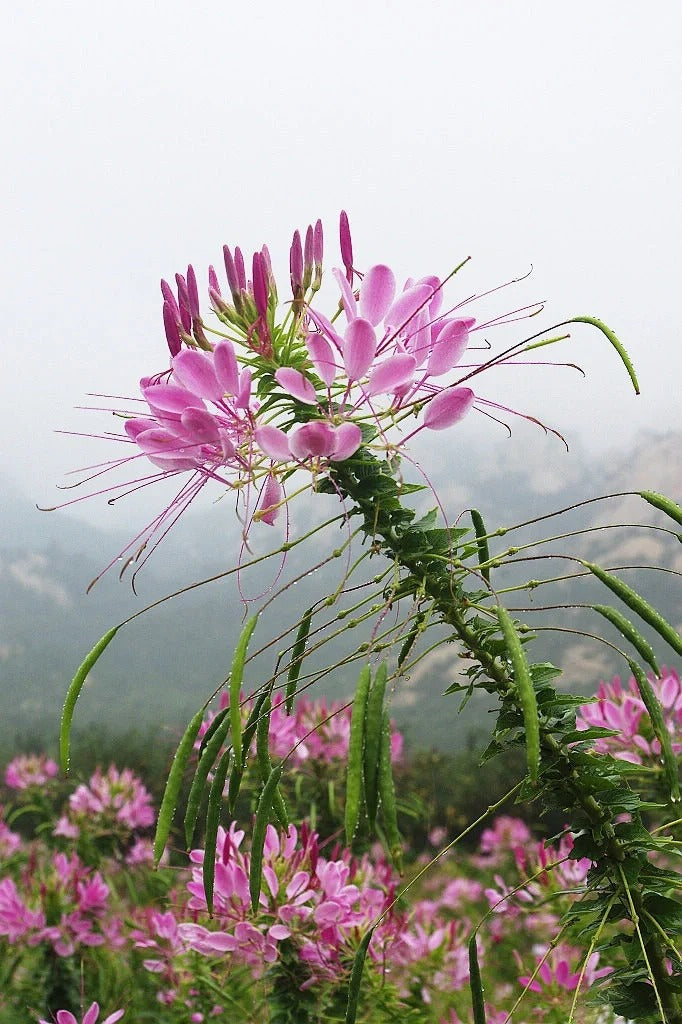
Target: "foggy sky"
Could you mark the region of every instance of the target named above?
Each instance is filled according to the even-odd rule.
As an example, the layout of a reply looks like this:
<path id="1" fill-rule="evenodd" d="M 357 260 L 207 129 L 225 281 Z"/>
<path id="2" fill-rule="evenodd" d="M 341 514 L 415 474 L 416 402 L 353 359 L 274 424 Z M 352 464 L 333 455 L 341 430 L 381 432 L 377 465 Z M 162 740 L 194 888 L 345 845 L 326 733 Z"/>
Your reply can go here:
<path id="1" fill-rule="evenodd" d="M 535 267 L 530 280 L 494 299 L 497 313 L 535 299 L 547 299 L 547 310 L 531 329 L 580 313 L 599 315 L 616 329 L 637 364 L 644 394 L 636 399 L 614 354 L 598 335 L 582 327 L 558 357 L 578 361 L 590 374 L 586 382 L 573 370 L 510 370 L 479 390 L 535 414 L 592 450 L 623 444 L 640 428 L 679 429 L 680 369 L 680 64 L 682 9 L 678 2 L 486 3 L 348 0 L 344 3 L 119 2 L 105 5 L 77 0 L 60 4 L 29 2 L 13 7 L 2 62 L 2 219 L 3 443 L 0 464 L 39 504 L 52 504 L 67 470 L 118 454 L 95 442 L 59 436 L 53 430 L 97 431 L 112 425 L 76 408 L 90 391 L 134 395 L 139 377 L 167 366 L 158 281 L 193 263 L 199 269 L 220 261 L 222 243 L 239 244 L 249 252 L 267 242 L 281 271 L 280 294 L 284 296 L 290 233 L 321 216 L 326 228 L 328 269 L 338 258 L 336 218 L 341 207 L 349 210 L 358 267 L 388 261 L 401 276 L 446 273 L 466 255 L 473 258 L 447 294 L 455 297 L 484 290 Z M 80 505 L 78 514 L 98 520 L 102 505 Z"/>

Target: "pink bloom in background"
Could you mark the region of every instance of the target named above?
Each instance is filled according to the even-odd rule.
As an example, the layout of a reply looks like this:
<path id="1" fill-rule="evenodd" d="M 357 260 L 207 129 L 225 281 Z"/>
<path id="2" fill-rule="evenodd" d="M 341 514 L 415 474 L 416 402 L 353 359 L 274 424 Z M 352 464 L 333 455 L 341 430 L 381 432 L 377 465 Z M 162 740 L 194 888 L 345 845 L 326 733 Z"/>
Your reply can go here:
<path id="1" fill-rule="evenodd" d="M 0 859 L 6 859 L 19 850 L 22 845 L 22 841 L 21 836 L 11 830 L 2 819 L 3 808 L 0 805 Z"/>
<path id="2" fill-rule="evenodd" d="M 82 1020 L 82 1024 L 97 1024 L 99 1017 L 99 1003 L 93 1002 L 85 1014 Z M 57 1024 L 79 1024 L 75 1016 L 69 1010 L 58 1010 L 56 1016 Z M 122 1018 L 125 1011 L 120 1009 L 107 1016 L 100 1024 L 114 1024 Z M 42 1020 L 38 1024 L 50 1024 L 52 1023 Z"/>
<path id="3" fill-rule="evenodd" d="M 5 773 L 5 783 L 10 789 L 21 790 L 46 784 L 58 774 L 58 767 L 56 763 L 44 755 L 18 755 L 8 764 Z"/>
<path id="4" fill-rule="evenodd" d="M 519 983 L 525 987 L 529 982 L 529 990 L 536 993 L 543 993 L 549 990 L 575 991 L 578 986 L 582 964 L 581 951 L 565 945 L 558 945 L 549 955 L 542 964 L 534 980 L 530 983 L 530 975 L 519 976 Z M 613 967 L 597 967 L 600 958 L 598 952 L 594 952 L 588 957 L 581 985 L 588 990 L 597 980 L 613 972 Z M 536 964 L 541 962 L 543 956 L 537 956 Z M 521 964 L 521 957 L 516 953 L 517 961 Z"/>
<path id="5" fill-rule="evenodd" d="M 134 830 L 148 827 L 154 823 L 155 815 L 151 802 L 151 797 L 146 788 L 135 774 L 128 769 L 119 770 L 113 765 L 104 773 L 98 768 L 86 785 L 80 785 L 71 796 L 69 800 L 69 820 L 82 818 L 95 819 L 101 828 L 117 824 L 128 830 Z M 66 826 L 62 824 L 62 834 L 66 834 L 63 830 Z"/>
<path id="6" fill-rule="evenodd" d="M 599 738 L 593 741 L 594 749 L 633 763 L 659 766 L 660 760 L 660 743 L 653 735 L 647 711 L 639 693 L 635 680 L 631 677 L 627 684 L 623 684 L 618 676 L 610 682 L 600 682 L 596 701 L 580 707 L 576 723 L 578 730 L 584 731 L 592 726 L 613 729 L 617 734 L 611 737 Z M 651 685 L 663 708 L 664 719 L 672 738 L 673 751 L 679 754 L 682 750 L 682 685 L 677 671 L 663 667 L 661 679 L 657 679 L 653 674 L 648 675 Z"/>

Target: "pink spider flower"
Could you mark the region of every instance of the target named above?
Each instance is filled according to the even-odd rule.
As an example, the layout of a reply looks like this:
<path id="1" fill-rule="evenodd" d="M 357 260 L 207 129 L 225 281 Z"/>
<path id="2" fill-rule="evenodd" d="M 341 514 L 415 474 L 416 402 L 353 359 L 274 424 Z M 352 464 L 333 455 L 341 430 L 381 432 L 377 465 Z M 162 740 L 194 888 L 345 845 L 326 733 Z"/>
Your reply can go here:
<path id="1" fill-rule="evenodd" d="M 97 1024 L 99 1017 L 100 1008 L 97 1002 L 93 1002 L 82 1019 L 82 1024 Z M 58 1010 L 56 1014 L 56 1020 L 57 1024 L 79 1024 L 75 1016 L 69 1010 Z M 108 1015 L 100 1024 L 114 1024 L 122 1018 L 125 1012 L 123 1008 Z M 50 1024 L 52 1023 L 40 1019 L 39 1024 Z"/>
<path id="2" fill-rule="evenodd" d="M 601 682 L 597 694 L 597 700 L 580 707 L 576 722 L 577 730 L 584 731 L 592 726 L 614 729 L 616 735 L 593 740 L 594 749 L 601 753 L 608 753 L 617 758 L 638 764 L 659 765 L 661 750 L 659 741 L 653 734 L 645 706 L 633 677 L 625 684 L 616 676 L 611 682 Z M 649 673 L 649 680 L 663 710 L 664 720 L 672 739 L 672 747 L 676 754 L 682 752 L 682 683 L 675 669 L 663 668 L 661 679 Z"/>
<path id="3" fill-rule="evenodd" d="M 27 755 L 19 755 L 9 762 L 5 771 L 5 783 L 10 789 L 22 790 L 45 785 L 58 774 L 58 766 L 53 760 L 42 754 L 29 754 Z"/>
<path id="4" fill-rule="evenodd" d="M 552 992 L 575 991 L 580 980 L 581 972 L 580 951 L 564 945 L 559 945 L 547 956 L 538 956 L 536 962 L 541 965 L 533 981 L 530 981 L 530 975 L 519 976 L 519 983 L 533 992 L 547 994 Z M 613 972 L 613 968 L 608 966 L 598 968 L 600 956 L 598 952 L 593 952 L 587 959 L 582 979 L 582 986 L 586 989 L 592 987 L 599 979 Z M 521 958 L 515 950 L 517 961 L 521 964 Z"/>
<path id="5" fill-rule="evenodd" d="M 151 796 L 140 780 L 128 769 L 119 770 L 112 764 L 105 773 L 98 768 L 90 779 L 88 785 L 79 785 L 69 799 L 69 820 L 72 824 L 85 823 L 93 824 L 98 828 L 108 829 L 120 827 L 131 831 L 153 825 L 155 814 L 151 801 Z M 67 834 L 68 823 L 63 823 L 59 834 Z"/>

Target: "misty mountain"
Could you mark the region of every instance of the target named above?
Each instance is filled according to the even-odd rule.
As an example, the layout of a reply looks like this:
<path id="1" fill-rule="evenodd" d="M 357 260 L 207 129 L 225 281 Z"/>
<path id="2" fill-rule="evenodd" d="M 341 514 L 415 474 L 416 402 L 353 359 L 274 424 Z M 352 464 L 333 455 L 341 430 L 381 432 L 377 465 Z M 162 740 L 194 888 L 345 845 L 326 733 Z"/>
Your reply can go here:
<path id="1" fill-rule="evenodd" d="M 9 482 L 4 487 L 0 541 L 0 742 L 9 744 L 18 733 L 54 737 L 67 684 L 88 649 L 110 627 L 179 588 L 224 573 L 236 564 L 242 543 L 234 514 L 226 501 L 185 514 L 136 579 L 137 596 L 129 587 L 130 571 L 118 580 L 119 563 L 86 595 L 87 584 L 125 548 L 134 532 L 100 530 L 62 512 L 41 513 Z M 284 564 L 279 556 L 166 601 L 123 628 L 89 677 L 78 705 L 76 722 L 82 729 L 97 721 L 114 732 L 134 725 L 176 731 L 226 678 L 245 612 L 239 594 L 254 597 L 287 586 L 258 624 L 251 650 L 283 636 L 250 665 L 245 681 L 247 690 L 271 675 L 277 654 L 293 640 L 284 638 L 313 600 L 336 590 L 346 569 L 345 554 L 310 575 L 311 567 L 345 542 L 345 527 L 336 524 L 288 553 Z M 601 493 L 648 488 L 680 498 L 680 435 L 650 436 L 626 453 L 616 451 L 604 460 L 563 456 L 553 441 L 524 450 L 517 445 L 484 447 L 467 444 L 439 454 L 432 480 L 446 510 L 479 507 L 490 529 L 541 516 Z M 600 528 L 607 524 L 647 522 L 667 530 L 675 525 L 635 496 L 622 494 L 605 502 L 583 505 L 557 518 L 547 518 L 490 543 L 498 552 L 547 537 L 595 528 L 597 532 L 564 538 L 518 554 L 515 563 L 496 572 L 497 588 L 517 585 L 532 578 L 576 573 L 576 563 L 544 556 L 580 554 L 608 566 L 656 564 L 682 572 L 682 547 L 668 532 L 630 528 L 615 532 Z M 459 672 L 453 646 L 445 644 L 426 657 L 394 690 L 393 714 L 414 744 L 453 748 L 485 718 L 485 701 L 473 702 L 461 719 L 443 712 L 442 693 Z M 617 641 L 615 630 L 580 611 L 535 612 L 545 605 L 607 600 L 593 580 L 577 579 L 507 595 L 506 601 L 531 626 L 559 623 L 563 629 L 591 629 Z M 534 660 L 553 660 L 565 670 L 565 684 L 591 692 L 599 679 L 623 670 L 612 650 L 571 633 L 540 632 L 533 653 Z M 682 625 L 682 589 L 677 576 L 644 569 L 626 575 L 678 628 Z M 336 498 L 299 498 L 291 527 L 291 540 L 340 511 Z M 369 636 L 371 626 L 362 624 L 333 640 L 310 662 L 319 668 L 347 657 Z M 354 665 L 342 665 L 316 685 L 315 693 L 333 699 L 348 698 L 358 672 Z M 263 526 L 252 532 L 254 552 L 242 551 L 242 562 L 266 552 L 275 532 Z M 327 633 L 336 632 L 352 618 L 337 619 L 337 612 L 357 603 L 360 590 L 343 598 L 329 613 Z M 373 557 L 355 583 L 358 587 L 385 566 Z M 432 496 L 425 492 L 416 498 L 426 509 Z M 672 656 L 656 645 L 664 662 Z M 522 559 L 543 554 L 541 562 Z"/>

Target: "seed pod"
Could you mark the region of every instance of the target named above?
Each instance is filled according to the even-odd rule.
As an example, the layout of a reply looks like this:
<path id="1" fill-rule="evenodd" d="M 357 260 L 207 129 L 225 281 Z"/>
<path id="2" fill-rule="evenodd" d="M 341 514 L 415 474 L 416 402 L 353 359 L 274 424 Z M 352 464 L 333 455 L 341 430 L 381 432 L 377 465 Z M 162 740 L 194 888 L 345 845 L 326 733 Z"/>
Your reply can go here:
<path id="1" fill-rule="evenodd" d="M 374 926 L 364 936 L 356 952 L 353 962 L 349 984 L 347 1008 L 344 1024 L 355 1024 L 357 1013 L 357 1007 L 367 951 L 374 931 Z"/>
<path id="2" fill-rule="evenodd" d="M 535 784 L 538 778 L 540 755 L 540 745 L 539 722 L 536 696 L 526 656 L 514 623 L 506 609 L 498 605 L 498 616 L 512 664 L 514 676 L 523 715 L 525 733 L 528 773 L 531 784 Z"/>
<path id="3" fill-rule="evenodd" d="M 78 669 L 69 687 L 63 708 L 60 729 L 60 754 L 61 768 L 64 773 L 68 773 L 70 758 L 70 730 L 76 703 L 82 688 L 89 673 L 101 655 L 121 627 L 117 626 L 109 630 L 97 643 L 86 657 Z"/>
<path id="4" fill-rule="evenodd" d="M 242 734 L 242 770 L 245 769 L 252 740 L 257 728 L 263 706 L 265 702 L 270 696 L 267 690 L 259 695 L 254 704 Z"/>
<path id="5" fill-rule="evenodd" d="M 399 670 L 407 658 L 419 634 L 422 625 L 426 617 L 424 613 L 420 612 L 415 618 L 413 623 L 400 649 L 397 661 L 397 666 Z"/>
<path id="6" fill-rule="evenodd" d="M 479 559 L 480 564 L 487 563 L 490 558 L 487 536 L 487 532 L 481 515 L 479 511 L 471 508 L 470 513 L 476 536 Z M 490 582 L 490 566 L 483 566 L 480 570 L 481 574 L 486 582 Z"/>
<path id="7" fill-rule="evenodd" d="M 360 674 L 352 707 L 346 785 L 345 826 L 346 842 L 350 847 L 359 823 L 362 803 L 363 787 L 363 752 L 366 709 L 371 677 L 370 667 L 366 665 Z"/>
<path id="8" fill-rule="evenodd" d="M 478 954 L 476 938 L 476 931 L 472 935 L 468 945 L 468 952 L 470 979 L 470 987 L 472 1002 L 473 1020 L 473 1024 L 486 1024 L 486 1017 L 482 982 L 478 958 Z"/>
<path id="9" fill-rule="evenodd" d="M 396 868 L 402 875 L 402 841 L 398 828 L 396 803 L 391 761 L 391 743 L 390 720 L 387 710 L 383 716 L 379 768 L 379 792 L 381 800 L 382 821 L 389 853 Z"/>
<path id="10" fill-rule="evenodd" d="M 272 768 L 269 752 L 269 732 L 271 713 L 272 709 L 270 695 L 266 693 L 266 698 L 262 706 L 262 710 L 257 723 L 257 762 L 262 781 L 266 783 L 270 775 Z M 289 824 L 287 810 L 279 788 L 276 788 L 273 798 L 273 808 L 282 828 L 286 830 Z"/>
<path id="11" fill-rule="evenodd" d="M 672 500 L 663 495 L 649 491 L 639 491 L 638 494 L 645 500 L 654 507 L 662 511 L 680 525 L 682 526 L 682 507 Z"/>
<path id="12" fill-rule="evenodd" d="M 256 813 L 253 831 L 249 880 L 249 886 L 253 913 L 257 912 L 262 882 L 262 867 L 267 826 L 270 819 L 273 797 L 282 774 L 283 762 L 273 768 L 261 794 Z"/>
<path id="13" fill-rule="evenodd" d="M 222 754 L 210 788 L 206 818 L 204 848 L 204 856 L 202 868 L 204 891 L 209 915 L 213 915 L 213 902 L 215 871 L 215 860 L 217 841 L 217 834 L 225 784 L 230 761 L 233 751 L 229 749 Z"/>
<path id="14" fill-rule="evenodd" d="M 201 756 L 206 746 L 209 742 L 214 734 L 229 714 L 229 707 L 226 707 L 218 711 L 207 728 L 201 740 L 199 751 L 199 755 Z"/>
<path id="15" fill-rule="evenodd" d="M 646 675 L 636 662 L 629 660 L 629 665 L 635 679 L 640 695 L 648 713 L 655 734 L 660 743 L 665 775 L 668 783 L 672 802 L 680 802 L 680 790 L 677 759 L 673 750 L 670 735 L 665 723 L 661 706 Z"/>
<path id="16" fill-rule="evenodd" d="M 292 713 L 298 678 L 300 673 L 310 630 L 313 609 L 309 608 L 304 614 L 298 629 L 296 640 L 293 648 L 291 661 L 289 666 L 285 699 L 285 706 L 288 716 Z"/>
<path id="17" fill-rule="evenodd" d="M 607 572 L 597 565 L 582 560 L 581 564 L 596 576 L 600 581 L 655 630 L 678 654 L 682 656 L 682 637 L 663 617 L 660 613 L 635 591 L 626 584 L 619 578 Z"/>
<path id="18" fill-rule="evenodd" d="M 206 745 L 198 763 L 188 798 L 184 821 L 186 845 L 190 848 L 201 802 L 209 772 L 213 767 L 229 729 L 229 722 L 224 718 L 219 728 L 215 730 L 211 739 Z"/>
<path id="19" fill-rule="evenodd" d="M 378 667 L 375 678 L 368 695 L 365 715 L 363 767 L 365 801 L 370 828 L 374 830 L 379 799 L 378 788 L 378 774 L 382 737 L 383 709 L 387 677 L 387 665 L 383 661 Z"/>
<path id="20" fill-rule="evenodd" d="M 165 847 L 175 813 L 182 780 L 191 753 L 203 718 L 204 708 L 202 707 L 194 716 L 187 727 L 174 756 L 166 784 L 158 817 L 153 849 L 154 865 L 158 865 L 161 856 Z"/>
<path id="21" fill-rule="evenodd" d="M 244 666 L 249 642 L 259 616 L 255 615 L 248 620 L 241 633 L 234 655 L 230 677 L 230 716 L 232 736 L 232 744 L 235 755 L 235 764 L 240 764 L 242 760 L 242 752 L 240 694 L 243 677 Z"/>
<path id="22" fill-rule="evenodd" d="M 615 334 L 604 322 L 596 318 L 588 316 L 577 316 L 565 322 L 568 323 L 585 323 L 595 327 L 603 333 L 616 350 L 627 371 L 633 385 L 636 394 L 640 394 L 640 389 L 634 368 L 628 355 L 624 347 Z"/>
<path id="23" fill-rule="evenodd" d="M 595 605 L 594 610 L 611 622 L 635 648 L 643 659 L 653 670 L 657 677 L 661 677 L 661 672 L 656 660 L 653 649 L 643 636 L 638 632 L 630 621 L 616 609 L 609 606 Z"/>

